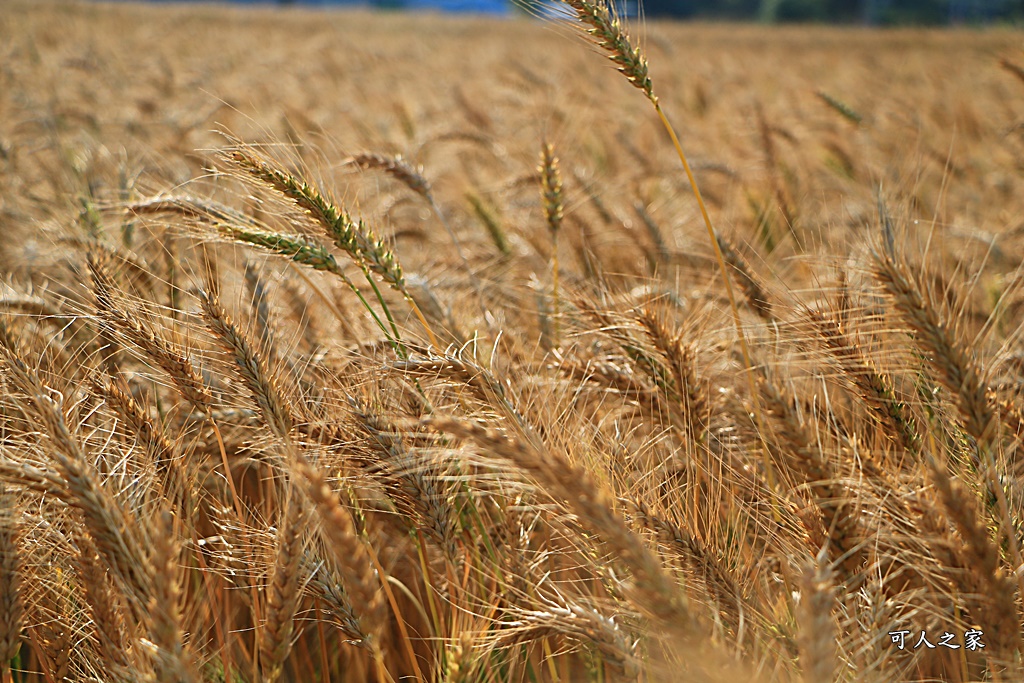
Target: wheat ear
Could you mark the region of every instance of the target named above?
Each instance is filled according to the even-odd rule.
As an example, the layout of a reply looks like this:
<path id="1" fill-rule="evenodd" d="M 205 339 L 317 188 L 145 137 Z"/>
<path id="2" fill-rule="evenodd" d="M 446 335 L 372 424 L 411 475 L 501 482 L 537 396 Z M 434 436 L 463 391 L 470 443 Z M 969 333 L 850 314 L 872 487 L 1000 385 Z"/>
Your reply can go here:
<path id="1" fill-rule="evenodd" d="M 278 526 L 277 543 L 277 554 L 267 592 L 266 619 L 260 631 L 259 642 L 264 683 L 274 683 L 282 675 L 284 663 L 292 649 L 296 628 L 295 618 L 301 597 L 300 567 L 304 548 L 304 534 L 309 517 L 309 510 L 300 491 L 293 489 L 287 492 L 288 500 Z"/>
<path id="2" fill-rule="evenodd" d="M 158 528 L 153 537 L 152 560 L 156 575 L 153 592 L 147 610 L 151 642 L 153 646 L 154 669 L 157 680 L 178 683 L 198 683 L 199 680 L 192 669 L 191 658 L 184 648 L 184 631 L 182 627 L 180 571 L 179 562 L 180 548 L 176 538 L 172 514 L 165 511 L 158 518 Z"/>
<path id="3" fill-rule="evenodd" d="M 257 353 L 247 337 L 235 324 L 222 305 L 216 295 L 208 292 L 200 292 L 199 297 L 206 323 L 215 334 L 220 342 L 231 355 L 236 370 L 248 388 L 264 419 L 274 434 L 283 439 L 287 437 L 291 431 L 294 420 L 290 406 L 285 400 L 276 380 L 272 376 L 262 356 Z"/>
<path id="4" fill-rule="evenodd" d="M 806 313 L 816 329 L 823 344 L 837 362 L 844 374 L 856 389 L 859 395 L 880 422 L 898 435 L 901 445 L 916 459 L 921 449 L 921 439 L 908 405 L 897 397 L 891 378 L 873 365 L 854 341 L 848 337 L 838 322 L 832 317 L 817 311 L 810 311 Z"/>
<path id="5" fill-rule="evenodd" d="M 351 598 L 349 604 L 358 605 L 359 615 L 354 617 L 357 625 L 353 630 L 366 636 L 363 645 L 370 649 L 378 663 L 382 662 L 388 619 L 386 605 L 381 587 L 384 577 L 378 577 L 368 552 L 358 535 L 350 512 L 342 505 L 336 493 L 332 491 L 323 475 L 301 456 L 295 463 L 296 472 L 305 482 L 307 492 L 322 520 L 322 532 L 337 560 L 337 566 L 342 575 L 345 591 Z"/>
<path id="6" fill-rule="evenodd" d="M 670 520 L 654 515 L 640 499 L 622 499 L 631 509 L 637 521 L 655 533 L 661 543 L 681 555 L 684 562 L 696 572 L 715 603 L 727 626 L 734 634 L 738 634 L 743 624 L 745 610 L 743 592 L 731 569 L 708 548 L 701 539 L 683 527 Z"/>
<path id="7" fill-rule="evenodd" d="M 393 252 L 361 221 L 353 220 L 348 213 L 333 203 L 317 188 L 274 166 L 245 147 L 238 147 L 224 157 L 253 177 L 267 184 L 280 194 L 291 200 L 319 223 L 338 247 L 347 253 L 364 272 L 391 326 L 396 340 L 401 339 L 389 309 L 369 273 L 373 272 L 404 297 L 413 309 L 433 345 L 440 348 L 431 328 L 406 286 L 403 270 Z"/>
<path id="8" fill-rule="evenodd" d="M 126 656 L 125 635 L 125 625 L 120 603 L 115 592 L 110 585 L 110 578 L 102 560 L 91 541 L 85 538 L 78 556 L 78 570 L 81 574 L 83 594 L 92 618 L 100 652 L 116 669 L 127 670 L 129 663 Z"/>
<path id="9" fill-rule="evenodd" d="M 993 542 L 985 525 L 978 520 L 975 503 L 969 493 L 941 467 L 934 457 L 929 456 L 928 462 L 936 492 L 948 516 L 953 522 L 963 541 L 967 557 L 961 580 L 968 586 L 972 601 L 977 605 L 975 618 L 993 633 L 996 659 L 1003 663 L 1011 663 L 1020 647 L 1021 641 L 1018 612 L 1013 595 L 1014 584 L 1001 567 L 1000 548 Z"/>
<path id="10" fill-rule="evenodd" d="M 667 574 L 656 556 L 613 508 L 612 502 L 600 486 L 584 471 L 568 462 L 564 457 L 549 451 L 542 452 L 526 442 L 509 439 L 501 433 L 465 420 L 436 416 L 422 418 L 420 425 L 467 439 L 488 450 L 495 456 L 507 459 L 526 472 L 567 503 L 580 520 L 597 534 L 634 573 L 640 606 L 689 642 L 698 640 L 695 622 L 677 585 Z"/>
<path id="11" fill-rule="evenodd" d="M 117 378 L 104 382 L 94 381 L 93 386 L 95 391 L 102 396 L 137 439 L 155 467 L 162 483 L 163 496 L 172 502 L 175 508 L 189 518 L 195 513 L 195 505 L 186 466 L 181 458 L 176 454 L 174 446 L 144 407 L 133 397 L 128 386 L 123 379 Z"/>
<path id="12" fill-rule="evenodd" d="M 141 527 L 136 519 L 102 488 L 96 468 L 86 457 L 77 439 L 72 435 L 62 412 L 63 402 L 58 402 L 52 397 L 61 395 L 43 384 L 35 370 L 29 367 L 22 358 L 5 325 L 0 324 L 0 358 L 7 370 L 3 375 L 22 393 L 22 401 L 29 414 L 35 417 L 52 444 L 51 455 L 63 480 L 67 501 L 81 512 L 85 527 L 99 551 L 120 581 L 122 590 L 138 611 L 140 618 L 144 616 L 153 588 L 153 573 L 137 531 Z"/>
<path id="13" fill-rule="evenodd" d="M 673 382 L 667 386 L 671 390 L 666 393 L 671 400 L 678 402 L 683 411 L 687 428 L 687 437 L 698 443 L 703 443 L 708 427 L 710 408 L 706 393 L 696 372 L 696 362 L 697 354 L 692 346 L 683 343 L 681 332 L 672 328 L 666 317 L 650 307 L 644 307 L 637 313 L 637 318 L 644 328 L 648 336 L 666 360 Z"/>
<path id="14" fill-rule="evenodd" d="M 801 584 L 801 601 L 799 606 L 798 621 L 800 628 L 799 640 L 800 654 L 800 663 L 805 683 L 820 683 L 834 680 L 837 666 L 835 625 L 832 615 L 832 610 L 835 603 L 833 577 L 824 553 L 819 553 L 814 564 L 805 570 Z"/>
<path id="15" fill-rule="evenodd" d="M 362 169 L 378 169 L 386 173 L 405 185 L 411 190 L 429 202 L 433 202 L 433 197 L 431 185 L 422 172 L 422 168 L 418 169 L 414 167 L 401 156 L 391 156 L 374 153 L 359 153 L 348 158 L 342 163 L 354 165 Z"/>
<path id="16" fill-rule="evenodd" d="M 542 205 L 552 242 L 552 287 L 554 332 L 553 334 L 555 346 L 560 345 L 559 276 L 558 239 L 564 214 L 564 202 L 561 173 L 558 159 L 555 155 L 553 146 L 546 142 L 542 145 L 539 168 Z"/>
<path id="17" fill-rule="evenodd" d="M 634 657 L 629 639 L 613 620 L 585 606 L 561 601 L 555 604 L 545 604 L 550 601 L 545 599 L 541 609 L 519 610 L 510 610 L 510 618 L 501 622 L 501 628 L 493 633 L 490 638 L 494 647 L 504 648 L 554 636 L 589 643 L 601 653 L 610 673 L 614 672 L 616 680 L 636 681 L 641 671 L 640 662 Z"/>
<path id="18" fill-rule="evenodd" d="M 425 531 L 427 536 L 440 547 L 449 561 L 455 561 L 458 556 L 458 540 L 459 523 L 450 506 L 450 493 L 444 479 L 444 473 L 432 464 L 418 462 L 410 452 L 396 426 L 384 415 L 357 402 L 352 402 L 358 429 L 366 435 L 368 444 L 377 456 L 370 467 L 399 511 L 419 530 Z"/>
<path id="19" fill-rule="evenodd" d="M 717 241 L 727 264 L 732 267 L 732 271 L 737 278 L 746 298 L 748 306 L 760 317 L 767 322 L 771 323 L 775 320 L 771 298 L 764 284 L 732 242 L 723 236 L 719 236 Z"/>
<path id="20" fill-rule="evenodd" d="M 267 251 L 291 258 L 293 262 L 313 269 L 331 273 L 341 279 L 357 296 L 388 338 L 390 334 L 358 289 L 343 271 L 329 250 L 314 241 L 298 236 L 280 234 L 258 227 L 258 223 L 247 216 L 231 208 L 209 200 L 186 195 L 182 196 L 160 196 L 139 201 L 128 205 L 128 211 L 139 214 L 151 214 L 168 213 L 180 215 L 212 225 L 221 235 L 234 241 L 259 247 Z M 349 335 L 355 334 L 351 324 L 346 316 L 339 309 L 338 304 L 330 298 L 300 268 L 295 267 L 294 272 L 302 278 L 332 312 Z"/>
<path id="21" fill-rule="evenodd" d="M 470 278 L 477 295 L 479 305 L 484 318 L 488 317 L 482 286 L 477 276 L 470 267 L 469 262 L 463 251 L 461 243 L 435 198 L 429 180 L 424 176 L 422 167 L 414 167 L 400 155 L 392 156 L 373 153 L 358 153 L 345 161 L 362 169 L 378 169 L 393 177 L 425 200 L 430 207 L 432 212 L 445 229 L 455 249 L 456 254 Z"/>
<path id="22" fill-rule="evenodd" d="M 120 306 L 115 297 L 117 287 L 108 270 L 105 259 L 100 253 L 89 251 L 87 255 L 87 262 L 91 274 L 95 303 L 101 319 L 118 330 L 169 376 L 181 395 L 200 411 L 207 412 L 212 402 L 212 396 L 200 373 L 188 357 L 178 352 L 163 336 L 152 329 L 130 310 Z"/>
<path id="23" fill-rule="evenodd" d="M 5 683 L 12 681 L 9 665 L 19 652 L 21 645 L 21 633 L 23 626 L 23 609 L 21 597 L 21 572 L 19 568 L 19 539 L 21 534 L 18 509 L 15 496 L 0 484 L 0 679 Z"/>
<path id="24" fill-rule="evenodd" d="M 778 451 L 792 457 L 791 464 L 814 496 L 815 503 L 821 511 L 828 539 L 830 556 L 844 571 L 847 578 L 856 576 L 864 561 L 864 532 L 854 500 L 848 500 L 851 491 L 840 482 L 838 472 L 799 413 L 796 400 L 789 391 L 781 388 L 767 372 L 762 371 L 759 386 L 767 411 L 774 418 L 775 428 L 772 433 L 778 441 Z"/>
<path id="25" fill-rule="evenodd" d="M 955 338 L 949 325 L 940 319 L 937 310 L 925 296 L 920 287 L 904 266 L 896 261 L 893 248 L 890 243 L 886 251 L 874 250 L 875 276 L 892 298 L 902 318 L 915 333 L 915 341 L 929 356 L 942 384 L 954 395 L 967 432 L 974 438 L 983 466 L 984 482 L 997 504 L 997 512 L 1002 530 L 1006 537 L 1015 568 L 1024 566 L 1015 524 L 999 474 L 995 458 L 998 441 L 999 422 L 996 411 L 990 402 L 981 371 L 971 353 Z M 1024 600 L 1024 573 L 1016 571 L 1020 598 Z M 885 234 L 891 240 L 891 229 L 887 229 Z"/>

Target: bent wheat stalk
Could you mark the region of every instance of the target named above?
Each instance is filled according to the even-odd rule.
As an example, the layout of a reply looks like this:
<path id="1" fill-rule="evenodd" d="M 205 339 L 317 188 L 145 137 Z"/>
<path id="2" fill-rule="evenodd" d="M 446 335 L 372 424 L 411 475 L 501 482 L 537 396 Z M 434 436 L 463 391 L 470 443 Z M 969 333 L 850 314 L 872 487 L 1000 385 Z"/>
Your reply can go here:
<path id="1" fill-rule="evenodd" d="M 472 441 L 495 456 L 508 459 L 566 502 L 583 523 L 590 527 L 633 572 L 637 597 L 644 608 L 683 642 L 700 642 L 699 628 L 682 592 L 665 570 L 659 559 L 613 508 L 610 500 L 597 483 L 585 472 L 554 452 L 542 451 L 525 441 L 509 439 L 502 433 L 466 420 L 439 416 L 433 416 L 420 419 L 419 425 Z"/>
<path id="2" fill-rule="evenodd" d="M 966 431 L 974 440 L 981 463 L 980 476 L 996 504 L 992 514 L 1006 540 L 1014 566 L 1020 595 L 1024 597 L 1024 575 L 1020 568 L 1024 567 L 1014 514 L 1004 489 L 996 459 L 999 437 L 997 415 L 989 399 L 982 369 L 967 346 L 954 335 L 955 326 L 941 317 L 928 292 L 918 282 L 890 244 L 884 252 L 876 248 L 873 252 L 875 278 L 890 297 L 904 322 L 914 332 L 916 345 L 930 356 L 936 377 L 954 396 Z M 885 235 L 890 240 L 891 230 L 887 229 Z"/>

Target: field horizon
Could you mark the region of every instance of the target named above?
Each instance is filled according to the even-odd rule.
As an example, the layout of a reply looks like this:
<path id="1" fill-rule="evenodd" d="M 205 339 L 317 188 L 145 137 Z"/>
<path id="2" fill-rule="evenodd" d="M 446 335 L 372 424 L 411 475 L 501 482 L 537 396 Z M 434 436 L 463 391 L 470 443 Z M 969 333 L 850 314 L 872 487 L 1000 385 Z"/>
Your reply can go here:
<path id="1" fill-rule="evenodd" d="M 479 683 L 598 681 L 1012 681 L 1024 678 L 1024 467 L 1024 162 L 1024 32 L 1008 29 L 908 29 L 616 21 L 602 0 L 570 0 L 565 21 L 327 9 L 9 0 L 0 14 L 0 675 L 3 681 L 339 681 Z"/>

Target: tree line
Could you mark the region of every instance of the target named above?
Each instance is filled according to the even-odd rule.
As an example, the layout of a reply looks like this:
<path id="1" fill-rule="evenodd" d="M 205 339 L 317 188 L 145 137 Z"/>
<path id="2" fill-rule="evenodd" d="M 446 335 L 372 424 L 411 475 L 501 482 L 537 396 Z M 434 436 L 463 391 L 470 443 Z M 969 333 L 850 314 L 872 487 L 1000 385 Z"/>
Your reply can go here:
<path id="1" fill-rule="evenodd" d="M 1024 21 L 1024 0 L 616 0 L 616 4 L 627 16 L 635 16 L 641 12 L 646 16 L 688 19 L 759 21 L 764 23 L 813 22 L 876 25 L 896 25 L 981 24 Z M 399 9 L 411 4 L 411 0 L 305 0 L 319 4 L 367 3 L 375 6 Z M 511 9 L 514 5 L 553 2 L 558 0 L 480 0 Z M 414 4 L 444 6 L 452 0 L 420 0 Z M 304 0 L 275 0 L 281 4 L 301 4 Z"/>
<path id="2" fill-rule="evenodd" d="M 649 16 L 665 16 L 683 18 L 754 20 L 770 23 L 778 22 L 809 21 L 847 23 L 859 23 L 871 25 L 983 23 L 1024 20 L 1024 0 L 643 0 L 643 10 Z"/>

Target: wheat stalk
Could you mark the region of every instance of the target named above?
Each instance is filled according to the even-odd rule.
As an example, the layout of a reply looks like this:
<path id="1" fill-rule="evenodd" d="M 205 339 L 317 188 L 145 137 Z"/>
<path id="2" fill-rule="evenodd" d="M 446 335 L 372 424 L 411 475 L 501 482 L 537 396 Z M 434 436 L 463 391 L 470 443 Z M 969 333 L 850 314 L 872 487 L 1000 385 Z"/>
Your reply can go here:
<path id="1" fill-rule="evenodd" d="M 5 683 L 12 681 L 9 663 L 18 655 L 21 645 L 23 622 L 23 609 L 21 597 L 21 577 L 19 543 L 21 533 L 15 496 L 0 483 L 0 678 Z"/>

